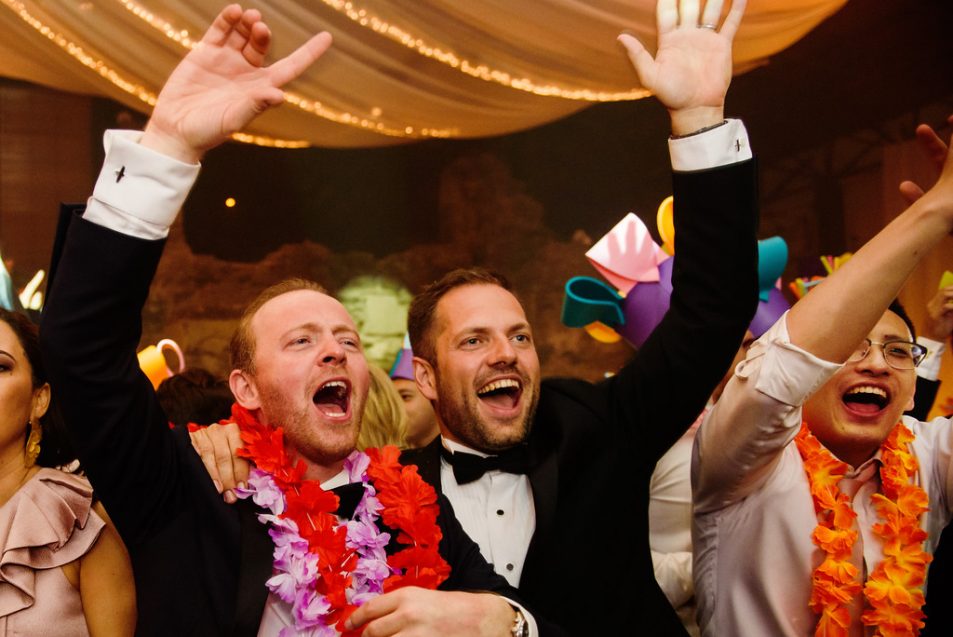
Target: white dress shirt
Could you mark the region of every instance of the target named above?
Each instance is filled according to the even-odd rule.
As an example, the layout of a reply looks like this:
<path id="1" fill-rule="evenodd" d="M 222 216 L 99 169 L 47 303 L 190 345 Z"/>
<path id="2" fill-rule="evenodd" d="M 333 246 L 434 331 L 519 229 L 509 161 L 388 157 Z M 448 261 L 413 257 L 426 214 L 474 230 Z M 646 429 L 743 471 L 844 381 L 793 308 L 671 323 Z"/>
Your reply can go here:
<path id="1" fill-rule="evenodd" d="M 692 471 L 694 499 L 695 594 L 703 636 L 762 637 L 813 636 L 818 618 L 808 607 L 813 569 L 821 562 L 821 554 L 810 538 L 818 522 L 800 454 L 793 441 L 802 424 L 801 404 L 839 369 L 838 365 L 819 359 L 790 343 L 785 316 L 752 346 L 719 400 L 700 428 L 695 443 Z M 953 423 L 944 417 L 925 424 L 904 416 L 903 421 L 917 436 L 911 447 L 920 464 L 916 482 L 929 494 L 930 510 L 920 521 L 929 536 L 924 549 L 931 552 L 950 515 L 949 495 L 953 493 Z M 879 454 L 847 474 L 841 482 L 861 476 L 866 478 L 852 498 L 860 534 L 858 540 L 866 574 L 871 572 L 883 558 L 881 541 L 872 533 L 872 526 L 881 521 L 870 500 L 880 489 Z"/>
<path id="2" fill-rule="evenodd" d="M 513 587 L 518 587 L 528 548 L 535 530 L 536 520 L 532 490 L 528 477 L 497 470 L 488 471 L 477 480 L 463 485 L 457 483 L 451 466 L 445 458 L 441 458 L 441 482 L 443 493 L 452 503 L 457 517 L 467 534 L 479 545 L 481 552 L 497 573 L 504 577 Z M 441 442 L 452 453 L 463 452 L 485 457 L 489 455 L 441 437 Z"/>
<path id="3" fill-rule="evenodd" d="M 938 380 L 941 367 L 941 361 L 946 348 L 944 341 L 938 341 L 922 336 L 917 336 L 917 343 L 928 349 L 927 354 L 916 369 L 917 376 L 929 380 Z"/>
<path id="4" fill-rule="evenodd" d="M 649 515 L 649 541 L 655 577 L 666 598 L 676 611 L 689 634 L 695 636 L 699 634 L 695 617 L 694 588 L 692 568 L 693 559 L 691 534 L 692 518 L 692 498 L 690 474 L 692 451 L 698 427 L 711 406 L 710 402 L 696 421 L 657 463 L 650 480 Z"/>
<path id="5" fill-rule="evenodd" d="M 199 173 L 200 165 L 184 163 L 138 144 L 142 135 L 141 131 L 109 130 L 104 135 L 105 158 L 103 167 L 83 215 L 85 219 L 130 236 L 151 240 L 162 239 L 166 237 Z"/>

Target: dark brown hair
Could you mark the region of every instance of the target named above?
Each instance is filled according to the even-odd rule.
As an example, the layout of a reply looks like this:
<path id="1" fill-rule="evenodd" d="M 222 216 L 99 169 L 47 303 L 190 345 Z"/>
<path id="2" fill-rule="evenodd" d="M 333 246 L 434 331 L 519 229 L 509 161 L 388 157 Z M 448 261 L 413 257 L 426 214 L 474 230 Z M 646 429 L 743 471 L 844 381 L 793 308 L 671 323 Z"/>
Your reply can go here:
<path id="1" fill-rule="evenodd" d="M 67 464 L 76 458 L 71 442 L 59 412 L 54 393 L 51 389 L 49 406 L 44 416 L 38 420 L 43 435 L 36 464 L 46 467 L 55 467 Z M 10 327 L 24 351 L 27 362 L 31 369 L 31 379 L 32 389 L 35 390 L 48 382 L 48 378 L 40 352 L 37 326 L 28 319 L 25 315 L 0 308 L 0 320 Z M 24 422 L 25 430 L 24 445 L 31 426 Z"/>
<path id="2" fill-rule="evenodd" d="M 454 289 L 469 285 L 496 285 L 508 291 L 512 291 L 509 281 L 501 274 L 482 268 L 456 269 L 449 272 L 435 282 L 429 285 L 412 300 L 408 313 L 408 332 L 414 354 L 435 365 L 435 345 L 433 331 L 436 308 L 441 298 Z"/>
<path id="3" fill-rule="evenodd" d="M 213 424 L 229 417 L 234 400 L 227 381 L 219 378 L 203 368 L 189 368 L 162 381 L 156 392 L 157 398 L 169 421 L 178 426 L 183 426 L 188 423 Z"/>
<path id="4" fill-rule="evenodd" d="M 291 278 L 282 281 L 265 289 L 246 307 L 240 318 L 239 324 L 230 342 L 230 357 L 232 369 L 236 369 L 253 374 L 255 370 L 254 365 L 255 343 L 254 335 L 250 332 L 250 323 L 257 311 L 267 302 L 281 295 L 300 290 L 309 290 L 326 294 L 326 290 L 319 284 L 313 281 L 301 278 Z"/>
<path id="5" fill-rule="evenodd" d="M 916 341 L 916 332 L 915 327 L 904 307 L 900 302 L 899 299 L 894 299 L 888 308 L 888 310 L 898 315 L 905 324 L 909 330 L 913 341 Z"/>

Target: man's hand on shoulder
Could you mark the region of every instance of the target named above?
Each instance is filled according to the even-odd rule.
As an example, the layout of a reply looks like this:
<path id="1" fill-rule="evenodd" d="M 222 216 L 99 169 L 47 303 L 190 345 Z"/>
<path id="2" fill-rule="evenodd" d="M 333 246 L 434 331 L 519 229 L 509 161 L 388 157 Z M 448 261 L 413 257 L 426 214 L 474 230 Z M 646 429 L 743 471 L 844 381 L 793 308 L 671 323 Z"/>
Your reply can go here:
<path id="1" fill-rule="evenodd" d="M 233 503 L 237 500 L 233 490 L 237 487 L 243 487 L 247 483 L 250 463 L 237 455 L 237 450 L 243 446 L 238 425 L 233 422 L 223 425 L 216 424 L 191 430 L 190 435 L 192 446 L 198 454 L 217 489 L 227 503 Z"/>

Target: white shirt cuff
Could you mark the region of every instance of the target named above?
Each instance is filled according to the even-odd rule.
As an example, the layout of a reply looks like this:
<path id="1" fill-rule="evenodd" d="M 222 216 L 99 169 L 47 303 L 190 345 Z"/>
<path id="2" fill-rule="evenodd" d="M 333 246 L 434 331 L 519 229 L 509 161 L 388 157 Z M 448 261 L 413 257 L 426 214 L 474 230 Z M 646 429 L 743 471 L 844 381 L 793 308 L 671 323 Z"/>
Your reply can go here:
<path id="1" fill-rule="evenodd" d="M 539 635 L 538 627 L 532 614 L 527 611 L 525 607 L 505 596 L 500 596 L 512 606 L 520 610 L 527 624 L 529 631 L 529 637 L 538 637 Z"/>
<path id="2" fill-rule="evenodd" d="M 84 215 L 87 220 L 128 235 L 149 240 L 165 238 L 199 173 L 200 165 L 184 163 L 138 144 L 142 132 L 111 130 L 104 135 L 105 161 Z"/>
<path id="3" fill-rule="evenodd" d="M 673 170 L 677 172 L 686 172 L 704 170 L 727 165 L 750 159 L 752 154 L 746 129 L 742 121 L 737 119 L 727 119 L 724 124 L 699 134 L 669 140 L 669 147 Z"/>
<path id="4" fill-rule="evenodd" d="M 800 406 L 835 373 L 843 366 L 823 360 L 791 343 L 786 325 L 787 312 L 772 328 L 753 344 L 746 360 L 739 365 L 735 374 L 746 379 L 752 372 L 751 362 L 759 358 L 763 358 L 755 387 L 761 393 L 784 404 L 795 407 Z"/>
<path id="5" fill-rule="evenodd" d="M 917 368 L 917 375 L 922 378 L 929 380 L 938 380 L 941 367 L 941 360 L 945 350 L 945 343 L 921 336 L 917 338 L 918 344 L 926 347 L 928 351 L 925 357 Z"/>

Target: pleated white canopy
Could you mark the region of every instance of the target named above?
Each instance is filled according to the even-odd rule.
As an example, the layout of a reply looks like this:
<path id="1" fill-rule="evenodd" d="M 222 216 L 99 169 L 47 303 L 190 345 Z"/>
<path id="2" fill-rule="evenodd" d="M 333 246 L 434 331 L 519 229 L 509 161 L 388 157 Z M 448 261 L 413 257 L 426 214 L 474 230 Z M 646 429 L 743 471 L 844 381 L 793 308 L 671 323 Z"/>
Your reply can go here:
<path id="1" fill-rule="evenodd" d="M 285 55 L 313 33 L 326 29 L 334 35 L 333 49 L 289 88 L 289 104 L 256 120 L 246 141 L 286 146 L 367 147 L 395 144 L 431 137 L 477 137 L 503 134 L 547 123 L 600 101 L 644 98 L 636 77 L 615 38 L 627 29 L 654 47 L 654 0 L 262 0 L 256 3 L 273 31 L 275 55 Z M 109 97 L 147 114 L 166 76 L 185 52 L 191 38 L 198 39 L 224 3 L 219 0 L 0 0 L 0 74 L 68 91 Z M 797 41 L 847 0 L 751 0 L 735 44 L 736 73 L 752 68 Z"/>

